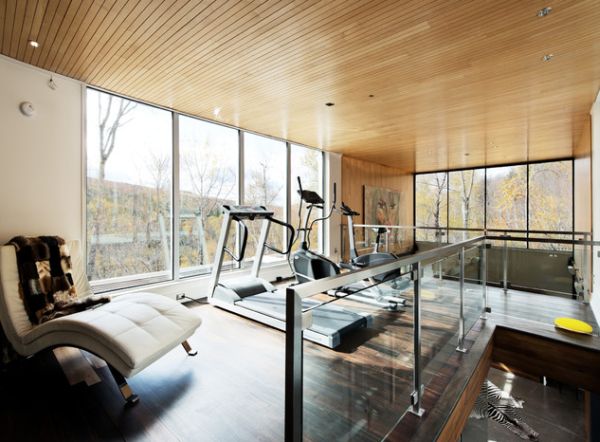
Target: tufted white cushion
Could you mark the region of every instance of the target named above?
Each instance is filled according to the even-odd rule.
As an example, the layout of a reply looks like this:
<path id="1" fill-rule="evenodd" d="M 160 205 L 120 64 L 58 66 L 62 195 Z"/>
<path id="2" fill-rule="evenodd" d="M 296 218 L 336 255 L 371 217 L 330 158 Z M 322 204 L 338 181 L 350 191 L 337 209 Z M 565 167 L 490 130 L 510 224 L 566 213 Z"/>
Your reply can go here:
<path id="1" fill-rule="evenodd" d="M 201 323 L 201 319 L 191 311 L 177 302 L 164 296 L 143 292 L 122 295 L 105 304 L 100 305 L 95 308 L 56 319 L 34 326 L 30 323 L 18 293 L 18 274 L 14 246 L 3 246 L 0 250 L 0 320 L 9 339 L 17 352 L 23 355 L 31 355 L 45 348 L 59 346 L 74 346 L 88 350 L 102 358 L 125 376 L 133 376 L 192 335 Z M 85 295 L 91 292 L 83 271 L 77 243 L 70 243 L 74 277 L 78 292 Z"/>

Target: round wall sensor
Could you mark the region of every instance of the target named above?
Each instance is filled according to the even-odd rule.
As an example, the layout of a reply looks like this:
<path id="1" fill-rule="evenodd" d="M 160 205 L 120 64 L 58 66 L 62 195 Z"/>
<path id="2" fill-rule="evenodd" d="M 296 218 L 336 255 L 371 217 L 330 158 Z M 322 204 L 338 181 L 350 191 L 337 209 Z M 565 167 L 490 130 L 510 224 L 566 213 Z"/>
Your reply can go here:
<path id="1" fill-rule="evenodd" d="M 30 102 L 25 101 L 20 103 L 19 108 L 22 114 L 29 117 L 34 116 L 36 112 L 34 107 L 32 103 Z"/>

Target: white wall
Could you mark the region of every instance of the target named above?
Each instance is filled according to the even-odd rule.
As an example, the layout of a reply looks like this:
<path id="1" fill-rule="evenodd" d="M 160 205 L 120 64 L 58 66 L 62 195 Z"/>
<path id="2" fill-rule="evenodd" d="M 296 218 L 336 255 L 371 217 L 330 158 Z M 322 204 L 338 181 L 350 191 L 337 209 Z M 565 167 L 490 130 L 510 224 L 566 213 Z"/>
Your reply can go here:
<path id="1" fill-rule="evenodd" d="M 0 243 L 4 244 L 14 235 L 58 235 L 70 239 L 82 239 L 81 215 L 82 199 L 82 172 L 81 143 L 82 135 L 81 83 L 59 76 L 53 77 L 58 87 L 54 91 L 47 85 L 51 74 L 0 55 Z M 30 101 L 37 111 L 34 117 L 26 117 L 19 112 L 19 104 L 23 101 Z"/>
<path id="2" fill-rule="evenodd" d="M 593 233 L 594 241 L 600 241 L 600 93 L 592 107 L 591 114 L 592 138 L 592 207 Z M 600 322 L 600 258 L 597 256 L 600 251 L 600 247 L 594 247 L 593 254 L 593 281 L 591 305 L 598 322 Z"/>

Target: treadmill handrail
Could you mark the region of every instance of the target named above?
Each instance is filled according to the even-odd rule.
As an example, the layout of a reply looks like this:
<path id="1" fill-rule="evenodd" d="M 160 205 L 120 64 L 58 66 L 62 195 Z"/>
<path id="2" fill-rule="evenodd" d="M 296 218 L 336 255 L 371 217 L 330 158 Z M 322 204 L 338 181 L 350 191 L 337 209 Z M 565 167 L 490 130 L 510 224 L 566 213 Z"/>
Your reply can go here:
<path id="1" fill-rule="evenodd" d="M 238 224 L 242 226 L 242 233 L 239 256 L 236 256 L 231 250 L 226 247 L 223 250 L 229 254 L 235 262 L 240 262 L 244 259 L 247 242 L 248 236 L 248 227 L 244 224 L 242 220 L 235 217 L 233 218 Z"/>
<path id="2" fill-rule="evenodd" d="M 275 218 L 271 217 L 269 220 L 286 228 L 289 231 L 287 248 L 285 250 L 281 250 L 269 244 L 265 243 L 264 246 L 269 249 L 277 253 L 284 255 L 288 255 L 290 252 L 293 245 L 295 241 L 295 231 L 294 227 L 290 224 L 279 220 Z"/>

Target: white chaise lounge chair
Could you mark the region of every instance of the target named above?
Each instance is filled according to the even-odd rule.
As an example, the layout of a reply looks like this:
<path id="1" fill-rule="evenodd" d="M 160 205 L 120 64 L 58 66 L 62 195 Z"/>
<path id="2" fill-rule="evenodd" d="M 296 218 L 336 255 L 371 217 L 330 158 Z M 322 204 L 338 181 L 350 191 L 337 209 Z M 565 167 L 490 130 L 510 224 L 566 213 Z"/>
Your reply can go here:
<path id="1" fill-rule="evenodd" d="M 201 324 L 201 319 L 188 309 L 172 299 L 152 293 L 132 293 L 113 297 L 112 301 L 91 309 L 48 321 L 39 325 L 32 325 L 28 317 L 18 289 L 19 279 L 15 250 L 14 246 L 1 246 L 0 251 L 0 321 L 8 339 L 16 351 L 23 356 L 30 356 L 42 350 L 63 346 L 71 346 L 86 350 L 105 360 L 127 404 L 132 405 L 138 402 L 138 397 L 132 392 L 125 379 L 136 374 L 181 343 L 190 356 L 196 355 L 186 341 Z M 83 269 L 83 264 L 78 242 L 72 240 L 69 244 L 72 261 L 72 274 L 79 297 L 89 296 L 92 292 Z"/>

